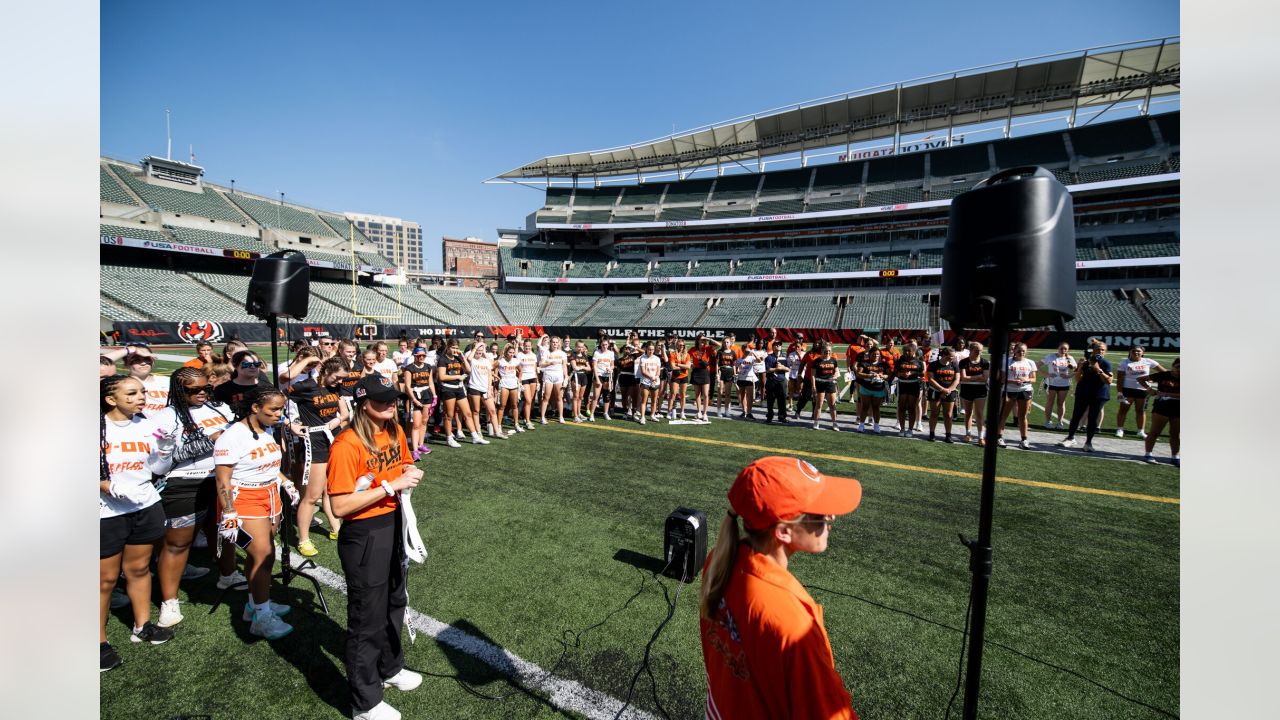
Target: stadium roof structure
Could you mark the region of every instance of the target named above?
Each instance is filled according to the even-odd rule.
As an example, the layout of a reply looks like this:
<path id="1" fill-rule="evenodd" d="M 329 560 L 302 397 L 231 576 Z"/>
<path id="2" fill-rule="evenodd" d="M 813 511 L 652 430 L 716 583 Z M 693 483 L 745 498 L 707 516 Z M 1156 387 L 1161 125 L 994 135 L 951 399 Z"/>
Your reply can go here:
<path id="1" fill-rule="evenodd" d="M 681 179 L 699 168 L 733 162 L 750 171 L 749 163 L 759 165 L 763 157 L 882 139 L 929 131 L 949 131 L 957 126 L 1003 121 L 1008 129 L 1015 117 L 1069 111 L 1069 126 L 1073 126 L 1080 110 L 1103 111 L 1125 101 L 1139 101 L 1145 115 L 1152 98 L 1180 94 L 1180 40 L 1179 36 L 1085 49 L 966 69 L 831 96 L 750 115 L 645 142 L 601 150 L 547 156 L 490 179 L 490 183 L 550 182 L 552 178 L 605 177 L 676 171 Z"/>

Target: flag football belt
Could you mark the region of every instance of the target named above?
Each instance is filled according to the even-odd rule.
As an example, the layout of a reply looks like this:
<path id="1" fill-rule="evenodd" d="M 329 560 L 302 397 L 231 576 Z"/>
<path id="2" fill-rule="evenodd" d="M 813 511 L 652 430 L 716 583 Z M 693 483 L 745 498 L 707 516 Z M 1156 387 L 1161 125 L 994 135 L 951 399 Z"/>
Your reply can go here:
<path id="1" fill-rule="evenodd" d="M 442 382 L 441 385 L 442 387 L 456 390 L 463 389 L 463 385 L 461 381 L 454 383 L 446 382 Z"/>
<path id="2" fill-rule="evenodd" d="M 233 480 L 233 484 L 236 488 L 247 489 L 256 489 L 266 487 L 277 484 L 280 481 L 274 477 L 267 480 L 257 481 L 249 481 Z"/>

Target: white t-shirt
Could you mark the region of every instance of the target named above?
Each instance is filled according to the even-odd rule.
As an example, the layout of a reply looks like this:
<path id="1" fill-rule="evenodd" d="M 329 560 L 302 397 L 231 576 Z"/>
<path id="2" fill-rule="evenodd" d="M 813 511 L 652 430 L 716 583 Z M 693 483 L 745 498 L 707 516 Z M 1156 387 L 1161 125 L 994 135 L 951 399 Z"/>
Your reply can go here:
<path id="1" fill-rule="evenodd" d="M 398 371 L 399 367 L 397 363 L 390 358 L 384 358 L 383 360 L 374 364 L 373 369 L 388 379 L 394 380 L 394 377 Z"/>
<path id="2" fill-rule="evenodd" d="M 600 377 L 608 377 L 612 375 L 616 357 L 614 352 L 610 350 L 598 350 L 593 353 L 593 359 L 595 374 Z"/>
<path id="3" fill-rule="evenodd" d="M 960 361 L 965 359 L 969 357 L 970 353 L 967 347 L 956 351 L 953 354 L 953 361 L 958 365 Z"/>
<path id="4" fill-rule="evenodd" d="M 398 350 L 392 353 L 391 358 L 399 369 L 413 362 L 413 356 L 412 349 L 408 349 L 404 351 Z"/>
<path id="5" fill-rule="evenodd" d="M 232 465 L 232 483 L 238 487 L 264 487 L 278 481 L 281 462 L 281 449 L 270 432 L 259 433 L 256 441 L 246 422 L 236 422 L 221 435 L 215 443 L 214 457 L 216 465 Z"/>
<path id="6" fill-rule="evenodd" d="M 754 352 L 747 352 L 735 362 L 736 380 L 742 382 L 756 382 L 757 378 Z"/>
<path id="7" fill-rule="evenodd" d="M 154 422 L 138 413 L 130 420 L 118 424 L 110 419 L 105 419 L 105 454 L 111 486 L 111 494 L 100 492 L 100 518 L 115 517 L 147 508 L 160 500 L 159 492 L 151 481 L 152 473 L 164 474 L 172 463 L 170 458 L 161 459 L 154 454 L 156 445 L 153 434 L 157 428 Z"/>
<path id="8" fill-rule="evenodd" d="M 514 358 L 510 360 L 503 358 L 498 360 L 499 386 L 502 389 L 518 389 L 520 385 L 520 378 L 521 364 L 519 360 Z"/>
<path id="9" fill-rule="evenodd" d="M 1008 366 L 1005 388 L 1006 392 L 1020 392 L 1032 390 L 1033 378 L 1038 368 L 1034 361 L 1025 358 L 1021 360 L 1011 361 Z"/>
<path id="10" fill-rule="evenodd" d="M 551 363 L 542 368 L 544 375 L 544 381 L 550 383 L 560 383 L 564 380 L 567 363 L 567 354 L 562 350 L 556 350 L 545 353 L 544 362 Z"/>
<path id="11" fill-rule="evenodd" d="M 1077 365 L 1075 358 L 1068 354 L 1064 357 L 1055 352 L 1045 356 L 1042 362 L 1046 370 L 1047 381 L 1049 386 L 1057 388 L 1069 387 Z"/>
<path id="12" fill-rule="evenodd" d="M 637 377 L 646 378 L 655 383 L 659 380 L 661 368 L 661 360 L 656 354 L 648 357 L 641 355 L 636 359 Z"/>
<path id="13" fill-rule="evenodd" d="M 801 376 L 801 364 L 803 357 L 801 353 L 793 351 L 786 354 L 786 363 L 789 367 L 788 376 L 790 380 L 798 380 Z"/>
<path id="14" fill-rule="evenodd" d="M 437 351 L 429 349 L 425 355 L 424 364 L 432 368 L 437 367 L 438 361 L 438 355 Z"/>
<path id="15" fill-rule="evenodd" d="M 525 353 L 520 351 L 516 355 L 516 360 L 519 364 L 521 381 L 535 379 L 538 371 L 538 356 L 532 352 Z"/>
<path id="16" fill-rule="evenodd" d="M 468 358 L 470 365 L 470 371 L 468 382 L 470 388 L 487 394 L 491 389 L 493 362 L 487 354 L 483 357 L 478 358 L 473 355 Z"/>
<path id="17" fill-rule="evenodd" d="M 1138 360 L 1131 360 L 1126 358 L 1118 363 L 1118 372 L 1124 372 L 1123 388 L 1145 390 L 1144 386 L 1140 385 L 1137 380 L 1148 375 L 1157 364 L 1154 360 L 1144 357 Z"/>
<path id="18" fill-rule="evenodd" d="M 765 360 L 767 356 L 767 352 L 757 349 L 749 351 L 748 355 L 753 358 L 753 371 L 757 378 L 761 377 L 765 374 L 766 368 Z"/>
<path id="19" fill-rule="evenodd" d="M 143 383 L 145 391 L 146 399 L 142 412 L 148 415 L 154 414 L 167 407 L 168 397 L 170 390 L 170 377 L 151 374 Z"/>
<path id="20" fill-rule="evenodd" d="M 234 413 L 226 404 L 208 402 L 201 406 L 189 408 L 190 418 L 207 438 L 224 430 L 233 418 Z M 167 475 L 169 477 L 203 478 L 213 474 L 215 465 L 212 454 L 174 465 Z M 153 419 L 156 426 L 165 432 L 175 435 L 178 443 L 175 455 L 182 450 L 184 429 L 175 409 L 170 407 L 156 414 Z"/>

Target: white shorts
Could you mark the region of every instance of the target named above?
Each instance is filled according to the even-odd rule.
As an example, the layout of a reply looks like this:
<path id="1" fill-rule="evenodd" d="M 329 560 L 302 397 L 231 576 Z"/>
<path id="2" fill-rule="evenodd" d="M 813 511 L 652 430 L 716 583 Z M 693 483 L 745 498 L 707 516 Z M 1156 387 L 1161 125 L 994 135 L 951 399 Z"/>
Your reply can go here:
<path id="1" fill-rule="evenodd" d="M 561 373 L 544 371 L 543 376 L 543 383 L 554 385 L 559 384 L 563 384 L 564 379 Z"/>
<path id="2" fill-rule="evenodd" d="M 502 378 L 499 383 L 499 388 L 506 390 L 515 390 L 520 388 L 520 381 L 516 378 Z"/>

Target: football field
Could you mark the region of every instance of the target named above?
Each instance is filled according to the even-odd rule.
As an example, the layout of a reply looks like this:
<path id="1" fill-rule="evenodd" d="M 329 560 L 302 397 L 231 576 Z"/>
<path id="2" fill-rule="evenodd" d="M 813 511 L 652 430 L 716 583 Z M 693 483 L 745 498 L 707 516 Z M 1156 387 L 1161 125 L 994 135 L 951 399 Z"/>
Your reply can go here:
<path id="1" fill-rule="evenodd" d="M 428 678 L 413 694 L 388 690 L 388 701 L 411 718 L 582 717 L 702 717 L 705 688 L 697 626 L 697 587 L 660 576 L 663 520 L 678 506 L 706 511 L 712 545 L 727 506 L 725 494 L 737 470 L 764 454 L 804 457 L 826 473 L 853 476 L 864 484 L 859 510 L 837 521 L 826 554 L 793 557 L 792 571 L 823 606 L 837 664 L 861 716 L 869 718 L 941 718 L 956 684 L 969 582 L 968 557 L 956 534 L 976 535 L 980 455 L 974 447 L 723 420 L 700 426 L 598 420 L 590 424 L 550 424 L 486 446 L 439 446 L 419 463 L 427 475 L 412 498 L 431 557 L 409 569 L 409 602 L 418 640 L 406 646 L 407 665 Z M 985 717 L 1175 717 L 1179 698 L 1179 470 L 1166 465 L 1150 466 L 1090 456 L 1001 451 L 994 519 L 994 559 L 980 712 Z M 129 643 L 124 611 L 114 611 L 107 635 L 126 662 L 101 678 L 101 711 L 104 718 L 349 718 L 341 649 L 346 607 L 335 543 L 314 534 L 329 617 L 319 611 L 310 582 L 296 577 L 287 591 L 276 584 L 272 598 L 292 604 L 293 635 L 272 643 L 253 637 L 240 617 L 245 592 L 234 592 L 211 616 L 207 611 L 217 595 L 212 575 L 182 586 L 183 620 L 173 641 L 157 648 Z M 209 566 L 208 550 L 195 550 L 192 563 Z"/>

